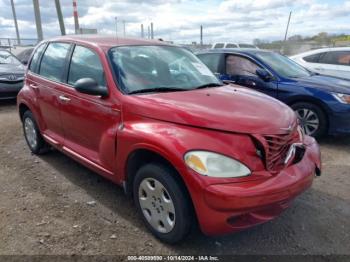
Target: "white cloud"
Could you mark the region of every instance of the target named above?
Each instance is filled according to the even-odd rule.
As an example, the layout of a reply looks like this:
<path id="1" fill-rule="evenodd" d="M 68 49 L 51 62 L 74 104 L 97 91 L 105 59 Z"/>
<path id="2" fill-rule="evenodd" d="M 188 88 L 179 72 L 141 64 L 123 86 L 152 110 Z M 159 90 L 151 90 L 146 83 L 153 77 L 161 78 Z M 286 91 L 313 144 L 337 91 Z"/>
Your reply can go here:
<path id="1" fill-rule="evenodd" d="M 331 33 L 350 33 L 348 25 L 350 13 L 350 0 L 336 2 L 329 0 L 298 0 L 293 1 L 285 0 L 166 0 L 84 0 L 78 0 L 79 21 L 82 27 L 91 28 L 97 28 L 100 33 L 115 34 L 115 17 L 118 17 L 119 34 L 122 35 L 122 20 L 126 21 L 127 35 L 140 37 L 140 24 L 144 23 L 146 32 L 150 21 L 154 22 L 155 30 L 155 36 L 180 42 L 186 42 L 199 41 L 199 26 L 204 25 L 204 36 L 206 42 L 225 41 L 251 41 L 255 38 L 270 39 L 279 39 L 283 37 L 289 11 L 293 11 L 289 34 L 313 35 L 323 31 Z M 32 0 L 13 0 L 15 1 L 21 36 L 26 37 L 36 37 Z M 49 37 L 59 34 L 59 29 L 54 1 L 40 1 L 44 36 Z M 8 0 L 0 0 L 0 27 L 1 37 L 15 37 L 11 8 Z M 74 33 L 74 25 L 72 5 L 72 0 L 61 0 L 66 28 L 68 33 Z"/>

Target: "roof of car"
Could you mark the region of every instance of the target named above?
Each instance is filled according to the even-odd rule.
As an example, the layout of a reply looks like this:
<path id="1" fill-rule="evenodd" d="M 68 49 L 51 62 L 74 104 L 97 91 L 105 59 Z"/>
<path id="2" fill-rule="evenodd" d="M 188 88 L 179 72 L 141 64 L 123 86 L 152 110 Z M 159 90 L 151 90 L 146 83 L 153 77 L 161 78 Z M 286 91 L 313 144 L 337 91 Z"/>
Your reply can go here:
<path id="1" fill-rule="evenodd" d="M 70 35 L 62 36 L 50 39 L 47 41 L 69 41 L 77 43 L 81 43 L 92 44 L 102 47 L 108 48 L 117 46 L 134 45 L 171 45 L 169 43 L 157 40 L 140 39 L 134 38 L 124 38 L 113 36 L 99 35 L 93 34 L 95 35 L 84 34 L 86 35 Z"/>

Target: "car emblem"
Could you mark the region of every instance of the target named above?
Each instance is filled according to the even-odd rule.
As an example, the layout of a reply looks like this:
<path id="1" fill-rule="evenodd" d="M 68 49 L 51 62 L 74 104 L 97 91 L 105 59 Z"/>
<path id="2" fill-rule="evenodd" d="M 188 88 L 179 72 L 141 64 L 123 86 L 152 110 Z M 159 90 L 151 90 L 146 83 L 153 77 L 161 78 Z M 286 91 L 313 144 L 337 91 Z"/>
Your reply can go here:
<path id="1" fill-rule="evenodd" d="M 17 79 L 18 78 L 14 75 L 9 75 L 7 78 L 8 80 L 13 81 Z"/>

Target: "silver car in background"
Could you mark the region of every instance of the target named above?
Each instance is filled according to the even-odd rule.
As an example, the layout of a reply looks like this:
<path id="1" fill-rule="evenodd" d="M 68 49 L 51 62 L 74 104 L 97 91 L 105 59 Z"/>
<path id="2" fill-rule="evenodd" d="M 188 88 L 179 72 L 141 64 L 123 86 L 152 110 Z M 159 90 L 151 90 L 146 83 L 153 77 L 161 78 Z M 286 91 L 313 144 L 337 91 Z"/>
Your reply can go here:
<path id="1" fill-rule="evenodd" d="M 327 75 L 346 79 L 350 79 L 350 47 L 340 47 L 336 48 L 324 48 L 310 51 L 289 57 L 293 60 L 309 70 L 323 75 Z"/>

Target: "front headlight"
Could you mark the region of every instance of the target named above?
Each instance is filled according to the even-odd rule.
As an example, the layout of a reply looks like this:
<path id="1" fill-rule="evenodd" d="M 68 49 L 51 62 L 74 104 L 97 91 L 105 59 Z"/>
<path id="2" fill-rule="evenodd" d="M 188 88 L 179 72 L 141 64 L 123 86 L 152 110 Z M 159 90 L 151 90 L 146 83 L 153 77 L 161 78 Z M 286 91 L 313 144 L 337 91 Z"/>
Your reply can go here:
<path id="1" fill-rule="evenodd" d="M 185 154 L 184 159 L 187 166 L 198 173 L 204 176 L 223 178 L 231 178 L 249 176 L 251 172 L 248 167 L 236 160 L 225 156 L 220 154 L 215 153 L 206 151 L 191 151 Z"/>
<path id="2" fill-rule="evenodd" d="M 333 97 L 334 97 L 340 102 L 346 104 L 350 104 L 350 95 L 346 94 L 338 93 L 332 93 Z"/>

